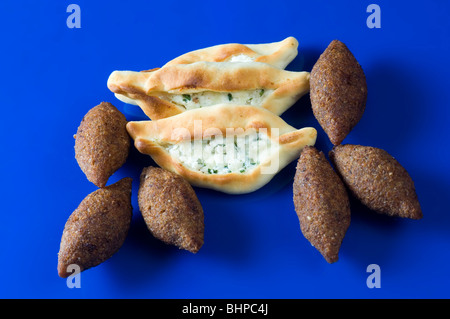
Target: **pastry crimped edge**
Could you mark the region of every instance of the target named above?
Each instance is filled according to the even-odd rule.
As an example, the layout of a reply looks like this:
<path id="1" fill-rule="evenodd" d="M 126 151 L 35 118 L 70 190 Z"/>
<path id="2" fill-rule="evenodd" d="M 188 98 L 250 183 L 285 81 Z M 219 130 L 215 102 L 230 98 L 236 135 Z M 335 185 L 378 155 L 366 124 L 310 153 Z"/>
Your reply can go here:
<path id="1" fill-rule="evenodd" d="M 177 64 L 188 64 L 200 61 L 215 62 L 228 62 L 233 56 L 237 56 L 243 54 L 253 59 L 253 61 L 266 63 L 274 66 L 283 69 L 298 55 L 298 41 L 293 37 L 288 37 L 281 41 L 261 44 L 245 44 L 233 43 L 217 45 L 188 52 L 166 63 L 165 66 Z"/>
<path id="2" fill-rule="evenodd" d="M 281 115 L 285 111 L 310 90 L 309 83 L 310 73 L 305 71 L 297 72 L 283 70 L 261 62 L 205 62 L 201 61 L 189 64 L 172 65 L 147 72 L 121 71 L 115 71 L 109 76 L 107 86 L 115 94 L 117 98 L 127 103 L 139 105 L 146 115 L 153 120 L 169 117 L 187 111 L 183 107 L 162 99 L 157 96 L 165 93 L 176 94 L 184 94 L 197 93 L 205 91 L 224 92 L 231 92 L 261 89 L 274 90 L 260 106 L 277 115 Z"/>
<path id="3" fill-rule="evenodd" d="M 289 125 L 281 118 L 266 110 L 254 106 L 240 105 L 220 104 L 206 108 L 194 109 L 172 117 L 155 121 L 132 121 L 127 124 L 127 130 L 135 142 L 135 146 L 141 153 L 149 155 L 159 166 L 182 176 L 193 186 L 214 189 L 225 193 L 236 194 L 248 193 L 257 190 L 266 184 L 283 168 L 299 156 L 304 146 L 315 144 L 317 133 L 316 129 L 312 127 L 297 129 Z M 279 153 L 272 152 L 270 156 L 265 162 L 261 163 L 252 170 L 245 173 L 205 174 L 188 168 L 176 160 L 161 145 L 176 143 L 183 140 L 182 134 L 172 134 L 176 128 L 183 128 L 194 139 L 210 137 L 215 128 L 220 130 L 225 137 L 226 128 L 242 128 L 246 133 L 248 129 L 266 129 L 271 142 L 279 145 Z M 262 173 L 263 167 L 275 159 L 279 154 L 277 171 L 269 174 Z M 201 121 L 201 133 L 195 131 L 195 121 Z M 278 128 L 280 137 L 271 134 L 271 128 Z"/>

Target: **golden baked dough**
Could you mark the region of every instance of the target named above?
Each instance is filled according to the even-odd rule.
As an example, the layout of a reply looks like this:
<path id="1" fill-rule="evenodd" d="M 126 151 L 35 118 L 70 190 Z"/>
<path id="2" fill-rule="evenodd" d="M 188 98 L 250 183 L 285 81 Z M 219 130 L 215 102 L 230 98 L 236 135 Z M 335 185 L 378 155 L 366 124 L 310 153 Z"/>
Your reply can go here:
<path id="1" fill-rule="evenodd" d="M 267 63 L 276 67 L 283 69 L 298 55 L 298 41 L 293 37 L 288 37 L 282 41 L 262 44 L 243 44 L 233 43 L 217 45 L 189 52 L 182 55 L 166 63 L 164 66 L 178 64 L 188 64 L 201 61 L 212 62 L 252 62 L 250 61 Z"/>
<path id="2" fill-rule="evenodd" d="M 255 106 L 224 104 L 220 104 L 207 108 L 193 109 L 171 117 L 154 121 L 148 121 L 128 122 L 127 130 L 135 142 L 136 148 L 142 153 L 150 155 L 159 166 L 182 176 L 193 185 L 235 194 L 252 192 L 267 184 L 282 168 L 298 157 L 304 146 L 315 144 L 317 133 L 315 129 L 311 127 L 303 128 L 298 130 L 285 122 L 278 116 L 264 109 Z"/>
<path id="3" fill-rule="evenodd" d="M 161 119 L 181 113 L 187 110 L 219 104 L 226 104 L 255 105 L 280 115 L 291 106 L 302 96 L 309 91 L 309 72 L 297 72 L 282 70 L 265 63 L 257 62 L 200 62 L 188 64 L 170 65 L 150 72 L 114 71 L 110 76 L 107 84 L 109 89 L 116 94 L 116 97 L 125 102 L 139 105 L 146 115 L 153 120 Z"/>

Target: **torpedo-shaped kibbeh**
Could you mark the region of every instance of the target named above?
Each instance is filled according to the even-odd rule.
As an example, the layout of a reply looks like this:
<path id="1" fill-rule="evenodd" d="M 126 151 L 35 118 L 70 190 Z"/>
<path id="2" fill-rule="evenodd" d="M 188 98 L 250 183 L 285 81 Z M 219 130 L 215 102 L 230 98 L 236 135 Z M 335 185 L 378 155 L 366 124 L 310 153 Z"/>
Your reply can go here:
<path id="1" fill-rule="evenodd" d="M 336 145 L 340 144 L 360 120 L 365 110 L 367 95 L 367 85 L 365 76 L 362 68 L 354 56 L 350 51 L 345 44 L 337 40 L 333 40 L 319 58 L 312 69 L 310 76 L 310 96 L 313 113 L 333 144 Z"/>
<path id="2" fill-rule="evenodd" d="M 127 124 L 127 129 L 137 150 L 152 157 L 156 164 L 162 168 L 180 175 L 193 186 L 208 188 L 231 194 L 242 194 L 255 191 L 270 182 L 275 175 L 288 164 L 297 159 L 305 145 L 314 145 L 317 135 L 316 129 L 312 127 L 295 128 L 289 125 L 280 117 L 260 107 L 245 105 L 220 104 L 206 108 L 193 109 L 164 119 L 149 121 L 132 121 Z"/>
<path id="3" fill-rule="evenodd" d="M 76 210 L 69 217 L 65 225 L 60 244 L 60 250 L 58 254 L 58 273 L 60 277 L 67 277 L 71 274 L 68 270 L 68 266 L 72 264 L 78 265 L 82 271 L 100 264 L 111 257 L 120 249 L 128 233 L 132 216 L 131 195 L 132 179 L 127 177 L 109 186 L 97 190 L 88 195 L 80 204 Z"/>
<path id="4" fill-rule="evenodd" d="M 202 207 L 191 185 L 181 176 L 158 167 L 150 167 L 143 168 L 140 178 L 140 183 L 138 195 L 138 202 L 141 213 L 148 228 L 155 238 L 159 239 L 167 244 L 177 246 L 178 248 L 187 250 L 193 253 L 197 253 L 204 243 L 204 215 Z"/>
<path id="5" fill-rule="evenodd" d="M 322 152 L 319 152 L 314 146 L 306 146 L 303 150 L 298 161 L 293 186 L 293 196 L 295 209 L 299 219 L 301 231 L 307 240 L 321 253 L 328 263 L 335 263 L 338 259 L 338 255 L 343 239 L 350 224 L 351 218 L 349 199 L 345 186 Z"/>
<path id="6" fill-rule="evenodd" d="M 299 43 L 295 37 L 288 37 L 281 41 L 272 43 L 250 44 L 245 44 L 231 43 L 211 46 L 206 48 L 199 49 L 185 53 L 166 63 L 164 66 L 179 64 L 188 64 L 201 61 L 216 62 L 263 62 L 281 69 L 285 69 L 288 64 L 297 56 Z"/>
<path id="7" fill-rule="evenodd" d="M 406 218 L 415 219 L 421 219 L 423 216 L 420 204 L 415 189 L 414 182 L 406 170 L 397 160 L 384 150 L 375 147 L 348 144 L 336 146 L 330 151 L 329 156 L 336 169 L 351 192 L 365 205 L 371 209 L 379 213 Z"/>
<path id="8" fill-rule="evenodd" d="M 85 174 L 88 180 L 99 187 L 104 187 L 108 181 L 109 177 L 125 163 L 129 153 L 131 141 L 126 129 L 127 120 L 123 114 L 113 105 L 107 102 L 102 103 L 91 109 L 83 118 L 75 136 L 75 157 L 81 169 Z"/>

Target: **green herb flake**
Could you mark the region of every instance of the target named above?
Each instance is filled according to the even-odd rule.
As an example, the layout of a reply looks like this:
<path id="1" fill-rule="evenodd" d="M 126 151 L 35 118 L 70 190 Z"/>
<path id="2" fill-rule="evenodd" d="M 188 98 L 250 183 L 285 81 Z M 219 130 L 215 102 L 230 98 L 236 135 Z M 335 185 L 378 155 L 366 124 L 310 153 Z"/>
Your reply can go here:
<path id="1" fill-rule="evenodd" d="M 231 93 L 228 93 L 228 100 L 231 101 L 232 101 L 233 97 Z"/>
<path id="2" fill-rule="evenodd" d="M 260 98 L 264 93 L 265 91 L 266 90 L 262 89 L 259 94 Z"/>
<path id="3" fill-rule="evenodd" d="M 205 166 L 205 164 L 203 160 L 201 159 L 197 159 L 197 163 L 200 165 Z"/>
<path id="4" fill-rule="evenodd" d="M 191 101 L 191 96 L 188 94 L 184 94 L 182 95 L 183 99 L 184 102 Z"/>

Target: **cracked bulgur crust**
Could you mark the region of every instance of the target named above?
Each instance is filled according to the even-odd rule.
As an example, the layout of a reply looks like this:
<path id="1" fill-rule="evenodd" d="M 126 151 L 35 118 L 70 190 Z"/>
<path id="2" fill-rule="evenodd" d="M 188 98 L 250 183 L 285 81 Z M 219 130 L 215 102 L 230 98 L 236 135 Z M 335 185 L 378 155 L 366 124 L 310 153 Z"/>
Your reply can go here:
<path id="1" fill-rule="evenodd" d="M 99 187 L 104 187 L 108 181 L 109 177 L 125 163 L 128 156 L 131 142 L 126 127 L 127 121 L 124 115 L 114 106 L 106 101 L 91 109 L 83 118 L 75 136 L 75 157 L 81 169 L 85 174 L 87 179 Z"/>
<path id="2" fill-rule="evenodd" d="M 344 43 L 337 40 L 333 40 L 319 58 L 312 69 L 310 77 L 310 96 L 313 113 L 333 144 L 336 145 L 340 144 L 360 120 L 365 110 L 367 95 L 367 85 L 365 76 L 362 68 L 356 59 Z"/>
<path id="3" fill-rule="evenodd" d="M 350 206 L 347 192 L 345 186 L 323 154 L 312 146 L 306 146 L 302 152 L 298 161 L 293 186 L 293 196 L 295 209 L 299 219 L 301 231 L 307 240 L 321 253 L 328 263 L 335 263 L 338 259 L 338 255 L 342 241 L 350 224 L 351 218 Z"/>
<path id="4" fill-rule="evenodd" d="M 82 271 L 98 265 L 108 259 L 120 249 L 128 233 L 132 216 L 131 195 L 132 179 L 127 177 L 109 186 L 97 190 L 88 195 L 80 204 L 76 210 L 69 217 L 65 225 L 61 240 L 58 256 L 58 273 L 60 277 L 68 277 L 71 273 L 67 273 L 67 267 L 72 264 L 78 265 Z"/>
<path id="5" fill-rule="evenodd" d="M 352 193 L 365 205 L 371 209 L 379 213 L 406 218 L 419 219 L 423 217 L 422 212 L 413 181 L 404 167 L 386 151 L 375 147 L 348 144 L 336 146 L 330 151 L 329 156 L 339 174 Z"/>
<path id="6" fill-rule="evenodd" d="M 138 201 L 140 210 L 148 228 L 153 236 L 166 243 L 189 251 L 193 253 L 197 253 L 204 243 L 204 215 L 202 207 L 191 185 L 181 176 L 158 167 L 150 167 L 143 168 L 140 178 L 140 183 L 138 195 Z"/>

